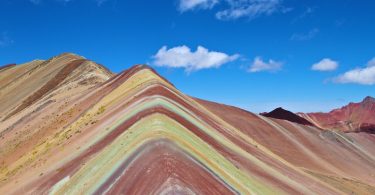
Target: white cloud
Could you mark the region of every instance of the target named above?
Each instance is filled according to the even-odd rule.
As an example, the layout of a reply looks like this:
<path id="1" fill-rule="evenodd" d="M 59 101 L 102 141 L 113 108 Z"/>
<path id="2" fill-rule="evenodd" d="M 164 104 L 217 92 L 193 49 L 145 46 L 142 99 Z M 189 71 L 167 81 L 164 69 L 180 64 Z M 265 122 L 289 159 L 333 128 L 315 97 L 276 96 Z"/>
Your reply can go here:
<path id="1" fill-rule="evenodd" d="M 285 11 L 289 10 L 281 6 L 282 0 L 227 0 L 229 7 L 228 9 L 223 10 L 216 13 L 216 18 L 222 20 L 231 20 L 246 17 L 250 19 L 251 19 L 264 15 L 270 15 L 276 12 L 281 11 Z"/>
<path id="2" fill-rule="evenodd" d="M 261 57 L 256 57 L 253 62 L 251 66 L 249 67 L 248 71 L 251 72 L 260 72 L 262 71 L 275 72 L 281 69 L 283 64 L 282 62 L 271 60 L 273 59 L 269 59 L 268 62 L 264 61 L 263 61 Z"/>
<path id="3" fill-rule="evenodd" d="M 202 46 L 198 46 L 196 51 L 192 52 L 190 48 L 186 46 L 180 46 L 168 49 L 166 46 L 164 46 L 153 56 L 155 65 L 165 67 L 180 68 L 184 68 L 188 72 L 194 71 L 202 69 L 212 68 L 219 67 L 224 64 L 235 60 L 240 56 L 237 54 L 233 55 L 229 55 L 221 52 L 210 51 Z"/>
<path id="4" fill-rule="evenodd" d="M 339 65 L 340 64 L 336 61 L 332 60 L 328 58 L 325 58 L 323 59 L 319 62 L 312 65 L 311 69 L 317 71 L 331 71 L 336 70 Z"/>
<path id="5" fill-rule="evenodd" d="M 296 33 L 292 35 L 290 39 L 294 41 L 303 41 L 310 40 L 316 36 L 319 32 L 319 29 L 315 28 L 306 33 Z"/>
<path id="6" fill-rule="evenodd" d="M 190 10 L 197 9 L 195 8 L 206 9 L 210 9 L 218 3 L 218 0 L 180 0 L 179 7 L 180 11 L 184 12 Z"/>
<path id="7" fill-rule="evenodd" d="M 375 58 L 374 58 L 367 63 L 366 67 L 362 68 L 358 68 L 348 71 L 341 75 L 340 75 L 332 80 L 334 80 L 334 82 L 341 83 L 353 83 L 365 85 L 374 85 L 375 83 Z"/>

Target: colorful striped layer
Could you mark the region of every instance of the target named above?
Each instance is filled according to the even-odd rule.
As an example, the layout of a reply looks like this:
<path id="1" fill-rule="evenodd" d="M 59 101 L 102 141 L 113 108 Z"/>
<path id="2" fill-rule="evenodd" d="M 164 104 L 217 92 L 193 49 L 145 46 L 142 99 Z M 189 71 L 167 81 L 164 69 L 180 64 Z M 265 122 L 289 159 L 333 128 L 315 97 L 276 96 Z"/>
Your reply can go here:
<path id="1" fill-rule="evenodd" d="M 84 91 L 72 99 L 63 99 L 61 110 L 54 110 L 56 117 L 64 117 L 62 124 L 42 136 L 36 132 L 29 136 L 39 136 L 35 144 L 29 143 L 30 147 L 21 149 L 14 145 L 0 153 L 3 160 L 0 177 L 0 193 L 27 194 L 163 194 L 337 194 L 347 193 L 347 187 L 357 182 L 356 192 L 371 194 L 375 188 L 370 185 L 375 179 L 368 170 L 375 170 L 374 150 L 368 147 L 375 139 L 370 136 L 327 134 L 316 128 L 251 114 L 239 109 L 192 98 L 180 92 L 171 84 L 148 67 L 139 65 L 134 67 Z M 4 126 L 14 126 L 3 133 L 4 143 L 10 144 L 15 135 L 16 127 L 21 131 L 28 123 L 11 123 L 19 116 L 34 116 L 33 122 L 42 117 L 34 113 L 27 115 L 29 106 L 18 110 L 5 121 Z M 60 96 L 59 84 L 32 104 L 40 104 L 54 98 L 58 105 Z M 337 166 L 336 162 L 348 157 L 352 159 Z M 55 108 L 48 105 L 35 113 Z M 65 86 L 74 80 L 69 81 L 69 75 L 65 75 Z M 348 166 L 354 166 L 354 171 L 347 170 Z M 18 156 L 11 155 L 14 151 L 22 155 Z"/>

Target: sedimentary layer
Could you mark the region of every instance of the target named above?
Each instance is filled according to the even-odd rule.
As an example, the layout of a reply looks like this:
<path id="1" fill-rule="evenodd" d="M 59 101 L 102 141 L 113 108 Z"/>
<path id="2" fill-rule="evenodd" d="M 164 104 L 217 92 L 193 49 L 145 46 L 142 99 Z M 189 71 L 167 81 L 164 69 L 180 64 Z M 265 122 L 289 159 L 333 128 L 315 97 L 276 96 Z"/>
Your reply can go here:
<path id="1" fill-rule="evenodd" d="M 1 134 L 0 143 L 0 194 L 9 194 L 182 194 L 343 194 L 348 193 L 373 194 L 375 179 L 375 162 L 374 135 L 365 133 L 345 134 L 324 130 L 287 121 L 261 116 L 237 108 L 193 98 L 184 94 L 148 66 L 138 65 L 116 75 L 111 73 L 100 65 L 73 54 L 64 54 L 46 61 L 37 61 L 11 67 L 0 73 L 0 95 L 2 106 L 0 130 Z M 7 93 L 15 93 L 23 87 L 32 87 L 13 100 Z M 32 71 L 37 72 L 45 77 L 34 76 Z"/>

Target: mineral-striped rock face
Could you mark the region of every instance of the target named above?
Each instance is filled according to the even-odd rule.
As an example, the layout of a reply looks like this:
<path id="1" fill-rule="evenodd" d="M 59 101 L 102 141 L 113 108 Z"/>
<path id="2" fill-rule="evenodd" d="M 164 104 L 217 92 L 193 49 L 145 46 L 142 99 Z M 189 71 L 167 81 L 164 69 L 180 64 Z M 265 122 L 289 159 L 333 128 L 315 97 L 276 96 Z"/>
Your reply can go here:
<path id="1" fill-rule="evenodd" d="M 0 72 L 0 194 L 211 194 L 375 194 L 375 171 L 375 136 L 364 132 L 347 134 L 321 130 L 317 128 L 254 114 L 237 108 L 193 98 L 178 91 L 173 85 L 147 66 L 138 65 L 116 75 L 113 74 L 98 64 L 73 54 L 64 54 L 45 61 L 36 61 L 7 68 Z"/>
<path id="2" fill-rule="evenodd" d="M 348 132 L 366 132 L 370 133 L 375 134 L 375 99 L 372 97 L 366 97 L 362 102 L 356 103 L 351 103 L 341 108 L 333 110 L 328 113 L 306 113 L 308 114 L 300 113 L 299 115 L 305 118 L 314 124 L 324 129 L 328 129 L 341 131 Z"/>

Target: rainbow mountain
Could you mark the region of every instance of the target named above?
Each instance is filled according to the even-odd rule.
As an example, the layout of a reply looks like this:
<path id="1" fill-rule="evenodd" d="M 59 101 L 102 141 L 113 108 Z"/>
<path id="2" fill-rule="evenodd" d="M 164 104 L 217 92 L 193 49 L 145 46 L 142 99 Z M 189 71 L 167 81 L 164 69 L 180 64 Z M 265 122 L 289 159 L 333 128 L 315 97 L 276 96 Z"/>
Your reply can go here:
<path id="1" fill-rule="evenodd" d="M 171 83 L 159 75 L 150 67 L 143 65 L 136 65 L 118 74 L 114 74 L 101 65 L 77 55 L 69 53 L 65 53 L 47 60 L 37 60 L 19 65 L 10 65 L 0 68 L 0 194 L 219 194 L 375 194 L 375 135 L 365 132 L 341 132 L 259 115 L 234 107 L 195 98 L 182 93 Z"/>

